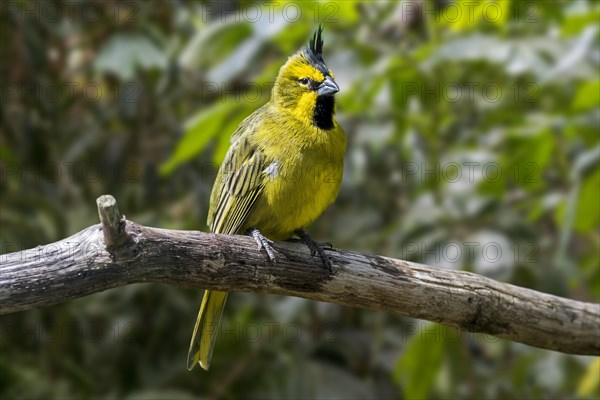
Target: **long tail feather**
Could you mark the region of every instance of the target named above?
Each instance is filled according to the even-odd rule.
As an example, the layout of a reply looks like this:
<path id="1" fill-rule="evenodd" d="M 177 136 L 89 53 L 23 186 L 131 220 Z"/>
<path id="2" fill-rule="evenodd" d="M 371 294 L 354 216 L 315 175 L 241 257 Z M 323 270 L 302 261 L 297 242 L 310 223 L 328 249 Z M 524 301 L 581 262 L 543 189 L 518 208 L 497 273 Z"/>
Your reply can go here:
<path id="1" fill-rule="evenodd" d="M 202 302 L 193 333 L 189 349 L 187 367 L 191 371 L 198 362 L 205 371 L 209 369 L 212 354 L 219 327 L 220 322 L 227 298 L 228 292 L 206 290 Z"/>

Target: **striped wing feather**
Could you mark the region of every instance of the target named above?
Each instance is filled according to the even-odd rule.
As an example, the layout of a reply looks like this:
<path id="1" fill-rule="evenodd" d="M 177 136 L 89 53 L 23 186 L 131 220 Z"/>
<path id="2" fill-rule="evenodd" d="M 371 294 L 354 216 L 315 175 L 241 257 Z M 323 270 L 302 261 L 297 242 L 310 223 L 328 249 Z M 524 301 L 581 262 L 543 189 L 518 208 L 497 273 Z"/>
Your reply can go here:
<path id="1" fill-rule="evenodd" d="M 248 137 L 241 135 L 232 145 L 219 172 L 211 198 L 211 208 L 208 221 L 211 231 L 215 233 L 232 234 L 238 233 L 255 203 L 262 189 L 264 162 L 259 151 L 249 142 Z"/>

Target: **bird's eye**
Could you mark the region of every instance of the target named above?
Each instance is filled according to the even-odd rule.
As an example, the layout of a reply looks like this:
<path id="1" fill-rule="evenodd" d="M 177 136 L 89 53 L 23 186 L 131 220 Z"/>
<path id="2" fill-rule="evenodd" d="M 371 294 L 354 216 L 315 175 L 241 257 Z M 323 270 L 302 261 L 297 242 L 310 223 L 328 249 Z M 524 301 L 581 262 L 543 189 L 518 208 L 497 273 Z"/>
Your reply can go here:
<path id="1" fill-rule="evenodd" d="M 304 85 L 307 85 L 309 83 L 309 79 L 307 78 L 303 78 L 299 79 L 299 82 Z"/>

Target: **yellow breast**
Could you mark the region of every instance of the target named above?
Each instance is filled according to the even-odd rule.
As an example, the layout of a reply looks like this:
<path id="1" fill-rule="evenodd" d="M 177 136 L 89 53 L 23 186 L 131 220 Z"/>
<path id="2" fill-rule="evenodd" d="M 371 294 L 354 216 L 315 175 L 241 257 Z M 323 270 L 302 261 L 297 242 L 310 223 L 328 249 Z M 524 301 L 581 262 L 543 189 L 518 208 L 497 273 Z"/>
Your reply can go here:
<path id="1" fill-rule="evenodd" d="M 289 135 L 274 141 L 266 135 L 264 151 L 267 158 L 273 160 L 265 169 L 265 182 L 263 191 L 245 224 L 246 228 L 256 227 L 266 236 L 275 240 L 282 240 L 291 237 L 295 230 L 303 228 L 315 220 L 336 197 L 341 183 L 343 172 L 343 157 L 345 152 L 346 140 L 343 130 L 336 124 L 335 128 L 329 131 L 325 131 L 314 128 L 293 133 L 293 126 Z"/>

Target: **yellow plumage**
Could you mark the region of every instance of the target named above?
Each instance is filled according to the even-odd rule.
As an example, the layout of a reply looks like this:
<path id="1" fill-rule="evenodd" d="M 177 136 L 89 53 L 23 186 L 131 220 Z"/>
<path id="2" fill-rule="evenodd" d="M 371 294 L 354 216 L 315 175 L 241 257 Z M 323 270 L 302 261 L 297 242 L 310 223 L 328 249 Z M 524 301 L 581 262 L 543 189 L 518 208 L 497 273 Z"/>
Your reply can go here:
<path id="1" fill-rule="evenodd" d="M 208 224 L 214 233 L 243 234 L 255 228 L 272 241 L 290 239 L 296 232 L 313 222 L 336 197 L 341 182 L 346 141 L 344 132 L 334 119 L 334 95 L 338 90 L 331 72 L 324 64 L 321 54 L 322 50 L 321 28 L 308 46 L 290 58 L 280 70 L 275 83 L 270 101 L 245 119 L 231 137 L 231 144 L 219 171 L 211 194 Z M 218 291 L 206 291 L 203 300 L 193 334 L 188 355 L 188 370 L 199 363 L 203 369 L 208 369 L 227 293 Z"/>

